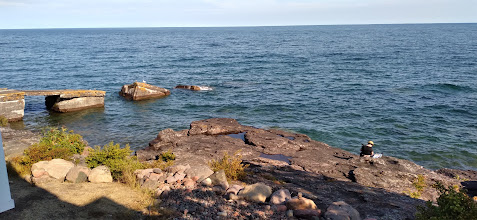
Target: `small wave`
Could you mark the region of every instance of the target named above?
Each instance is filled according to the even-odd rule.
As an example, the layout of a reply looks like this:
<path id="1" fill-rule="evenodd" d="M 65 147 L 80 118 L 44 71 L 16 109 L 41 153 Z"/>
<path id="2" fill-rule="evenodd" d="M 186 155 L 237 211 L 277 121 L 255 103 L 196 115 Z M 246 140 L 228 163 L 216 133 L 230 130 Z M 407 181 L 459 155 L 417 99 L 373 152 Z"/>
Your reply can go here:
<path id="1" fill-rule="evenodd" d="M 198 86 L 202 92 L 202 90 L 206 91 L 210 91 L 214 89 L 213 88 L 208 86 Z"/>
<path id="2" fill-rule="evenodd" d="M 429 84 L 424 86 L 424 88 L 428 90 L 446 93 L 451 92 L 471 91 L 472 91 L 472 88 L 467 86 L 459 85 L 448 83 L 437 83 L 435 84 Z"/>

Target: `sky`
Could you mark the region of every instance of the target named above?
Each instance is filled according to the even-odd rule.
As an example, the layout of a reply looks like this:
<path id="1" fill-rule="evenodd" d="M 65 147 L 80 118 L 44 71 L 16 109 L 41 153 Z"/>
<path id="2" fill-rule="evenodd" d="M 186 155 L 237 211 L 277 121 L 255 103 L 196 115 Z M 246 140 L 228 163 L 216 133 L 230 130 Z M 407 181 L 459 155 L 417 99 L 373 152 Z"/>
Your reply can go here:
<path id="1" fill-rule="evenodd" d="M 477 23 L 477 0 L 73 0 L 0 0 L 0 29 L 49 28 L 90 28 L 113 27 L 186 27 L 263 26 L 309 25 L 360 24 L 428 23 Z"/>

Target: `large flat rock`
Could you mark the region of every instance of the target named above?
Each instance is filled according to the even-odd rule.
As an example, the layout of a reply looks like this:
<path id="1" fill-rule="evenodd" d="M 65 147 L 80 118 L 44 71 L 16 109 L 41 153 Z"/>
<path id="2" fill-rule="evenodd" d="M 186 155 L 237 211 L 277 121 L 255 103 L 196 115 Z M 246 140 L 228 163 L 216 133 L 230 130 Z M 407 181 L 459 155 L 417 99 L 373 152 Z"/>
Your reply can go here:
<path id="1" fill-rule="evenodd" d="M 157 98 L 161 98 L 170 95 L 170 91 L 164 88 L 159 87 L 144 83 L 136 82 L 133 83 L 129 85 L 124 85 L 119 93 L 122 96 L 129 100 L 137 101 L 140 100 L 150 99 Z"/>

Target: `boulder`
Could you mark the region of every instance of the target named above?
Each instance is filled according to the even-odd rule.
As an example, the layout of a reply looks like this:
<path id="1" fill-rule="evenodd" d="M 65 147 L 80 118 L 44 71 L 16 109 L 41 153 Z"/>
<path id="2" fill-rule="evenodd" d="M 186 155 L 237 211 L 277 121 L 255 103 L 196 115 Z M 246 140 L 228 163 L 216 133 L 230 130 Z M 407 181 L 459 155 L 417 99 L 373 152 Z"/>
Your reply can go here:
<path id="1" fill-rule="evenodd" d="M 187 189 L 191 189 L 195 187 L 196 183 L 197 182 L 189 178 L 185 178 L 183 181 L 184 188 L 185 186 Z"/>
<path id="2" fill-rule="evenodd" d="M 174 176 L 170 176 L 166 178 L 165 182 L 169 184 L 172 184 L 176 182 L 177 180 Z"/>
<path id="3" fill-rule="evenodd" d="M 212 180 L 209 178 L 207 178 L 202 181 L 201 182 L 202 185 L 210 187 L 211 185 L 212 187 Z"/>
<path id="4" fill-rule="evenodd" d="M 162 172 L 163 171 L 159 168 L 153 168 L 153 172 L 157 174 L 161 174 Z"/>
<path id="5" fill-rule="evenodd" d="M 296 218 L 301 219 L 315 219 L 320 217 L 321 215 L 321 210 L 317 209 L 318 210 L 312 209 L 301 209 L 297 210 L 293 210 L 293 214 Z"/>
<path id="6" fill-rule="evenodd" d="M 104 166 L 99 166 L 91 170 L 90 174 L 88 177 L 89 181 L 93 183 L 105 183 L 112 182 L 113 180 L 111 173 L 108 167 Z"/>
<path id="7" fill-rule="evenodd" d="M 55 179 L 51 177 L 48 175 L 42 175 L 44 176 L 36 177 L 32 177 L 31 180 L 34 184 L 41 184 L 50 182 L 54 181 L 58 181 L 58 179 Z"/>
<path id="8" fill-rule="evenodd" d="M 83 166 L 75 166 L 68 172 L 66 176 L 66 180 L 69 182 L 76 183 L 87 182 L 88 178 L 88 176 L 91 170 L 87 167 Z"/>
<path id="9" fill-rule="evenodd" d="M 154 173 L 150 173 L 149 177 L 148 177 L 149 179 L 157 182 L 164 174 L 160 173 L 161 174 Z"/>
<path id="10" fill-rule="evenodd" d="M 243 190 L 240 191 L 239 196 L 247 200 L 255 202 L 265 202 L 268 197 L 272 194 L 272 188 L 262 183 L 256 183 L 254 184 L 245 186 Z"/>
<path id="11" fill-rule="evenodd" d="M 198 166 L 193 166 L 186 170 L 185 169 L 185 174 L 189 177 L 191 178 L 195 176 L 199 177 L 198 178 L 197 182 L 201 182 L 206 178 L 213 174 L 214 172 L 206 165 L 196 165 Z"/>
<path id="12" fill-rule="evenodd" d="M 176 173 L 184 173 L 185 171 L 186 170 L 191 168 L 192 167 L 188 164 L 184 165 L 174 165 L 167 168 L 166 171 L 169 173 L 175 174 Z"/>
<path id="13" fill-rule="evenodd" d="M 49 176 L 55 179 L 62 181 L 64 180 L 67 174 L 74 165 L 72 162 L 64 160 L 65 159 L 54 159 L 50 161 L 41 161 L 34 164 L 33 164 L 31 169 L 32 173 L 38 173 L 37 169 L 38 170 L 43 170 L 48 173 Z"/>
<path id="14" fill-rule="evenodd" d="M 47 173 L 46 170 L 42 168 L 38 168 L 40 169 L 32 169 L 32 176 L 36 178 L 38 178 L 44 175 L 48 175 L 48 171 Z"/>
<path id="15" fill-rule="evenodd" d="M 145 188 L 147 189 L 154 190 L 159 186 L 159 182 L 149 179 L 147 179 L 141 186 L 141 188 Z"/>
<path id="16" fill-rule="evenodd" d="M 231 194 L 229 193 L 233 194 L 238 195 L 238 193 L 245 187 L 238 185 L 233 185 L 231 186 L 227 189 L 226 194 Z"/>
<path id="17" fill-rule="evenodd" d="M 313 200 L 308 199 L 303 197 L 294 197 L 294 198 L 287 200 L 286 203 L 287 208 L 291 210 L 300 210 L 313 209 L 317 209 L 317 207 Z"/>
<path id="18" fill-rule="evenodd" d="M 150 175 L 153 171 L 153 169 L 151 168 L 147 169 L 139 169 L 134 171 L 134 174 L 136 174 L 136 178 L 139 179 L 143 179 L 145 177 L 149 177 Z"/>
<path id="19" fill-rule="evenodd" d="M 187 175 L 181 172 L 176 172 L 178 173 L 174 174 L 174 178 L 176 178 L 176 181 L 182 181 L 185 177 Z"/>
<path id="20" fill-rule="evenodd" d="M 359 212 L 351 206 L 345 202 L 343 201 L 337 201 L 339 202 L 334 202 L 328 207 L 324 217 L 329 220 L 361 220 L 361 218 Z"/>
<path id="21" fill-rule="evenodd" d="M 119 93 L 122 96 L 129 100 L 135 100 L 133 101 L 155 98 L 161 98 L 170 95 L 170 91 L 164 88 L 162 88 L 144 83 L 137 82 L 133 82 L 135 83 L 128 85 L 124 85 Z"/>
<path id="22" fill-rule="evenodd" d="M 229 185 L 227 181 L 226 175 L 224 170 L 221 170 L 217 171 L 208 177 L 212 181 L 212 185 L 214 186 L 218 185 L 222 187 L 225 190 L 229 188 Z"/>
<path id="23" fill-rule="evenodd" d="M 276 191 L 271 195 L 270 199 L 270 203 L 275 205 L 284 204 L 287 200 L 291 199 L 291 195 L 288 189 L 281 189 Z"/>

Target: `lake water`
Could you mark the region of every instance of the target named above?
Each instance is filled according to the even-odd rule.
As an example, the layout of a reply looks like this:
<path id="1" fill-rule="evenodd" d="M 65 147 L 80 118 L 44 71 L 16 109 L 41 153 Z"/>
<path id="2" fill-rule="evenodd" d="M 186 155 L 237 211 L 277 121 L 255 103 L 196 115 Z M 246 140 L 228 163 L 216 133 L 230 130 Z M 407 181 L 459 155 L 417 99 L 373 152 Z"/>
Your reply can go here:
<path id="1" fill-rule="evenodd" d="M 70 29 L 14 30 L 0 30 L 0 86 L 15 89 L 97 89 L 107 91 L 104 108 L 64 114 L 50 113 L 45 109 L 43 97 L 26 97 L 24 124 L 15 124 L 30 129 L 38 129 L 45 126 L 66 126 L 83 135 L 91 145 L 103 145 L 111 141 L 130 144 L 135 149 L 145 147 L 163 128 L 186 129 L 192 121 L 215 117 L 228 117 L 237 119 L 242 124 L 265 128 L 279 128 L 306 134 L 315 140 L 357 153 L 362 143 L 372 140 L 376 143 L 375 151 L 383 154 L 411 160 L 429 168 L 445 167 L 477 170 L 477 24 L 418 24 L 412 25 L 293 26 L 289 27 L 191 28 Z M 126 101 L 118 95 L 122 85 L 144 80 L 153 85 L 171 89 L 171 95 L 164 99 L 136 102 Z M 212 86 L 214 90 L 197 92 L 172 89 L 179 84 Z"/>

